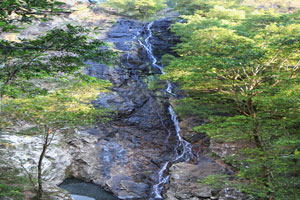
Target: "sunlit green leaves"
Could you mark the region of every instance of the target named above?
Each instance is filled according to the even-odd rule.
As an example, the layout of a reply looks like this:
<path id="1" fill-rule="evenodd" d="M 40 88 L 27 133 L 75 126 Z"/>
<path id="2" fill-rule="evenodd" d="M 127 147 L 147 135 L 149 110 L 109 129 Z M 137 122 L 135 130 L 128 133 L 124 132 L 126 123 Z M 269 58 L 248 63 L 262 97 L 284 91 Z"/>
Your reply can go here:
<path id="1" fill-rule="evenodd" d="M 107 64 L 112 63 L 115 57 L 116 53 L 109 50 L 99 50 L 100 47 L 105 45 L 101 40 L 91 40 L 87 35 L 89 30 L 76 26 L 67 25 L 66 29 L 54 29 L 50 31 L 45 35 L 39 37 L 33 40 L 24 39 L 20 42 L 13 42 L 2 40 L 0 40 L 1 53 L 0 58 L 3 64 L 0 70 L 0 80 L 5 84 L 1 88 L 1 93 L 2 95 L 6 94 L 9 87 L 23 83 L 22 79 L 29 79 L 33 77 L 37 78 L 42 76 L 53 75 L 57 73 L 73 73 L 81 68 L 85 66 L 85 60 L 93 60 L 99 63 L 105 63 Z"/>
<path id="2" fill-rule="evenodd" d="M 299 131 L 300 117 L 299 73 L 300 63 L 299 45 L 300 23 L 299 12 L 288 14 L 279 13 L 273 10 L 257 10 L 240 6 L 234 1 L 204 1 L 200 0 L 188 1 L 183 0 L 178 3 L 180 11 L 192 15 L 184 16 L 185 22 L 174 25 L 173 31 L 180 37 L 182 42 L 175 49 L 179 57 L 164 56 L 164 63 L 167 63 L 166 74 L 161 78 L 177 82 L 182 90 L 186 91 L 187 98 L 181 100 L 176 109 L 178 113 L 184 117 L 198 116 L 202 122 L 195 130 L 201 133 L 206 133 L 216 142 L 228 142 L 248 147 L 226 160 L 239 171 L 238 177 L 242 183 L 235 186 L 259 199 L 269 198 L 282 199 L 291 199 L 300 197 L 299 191 L 295 188 L 299 187 L 299 158 L 295 159 L 300 141 Z"/>
<path id="3" fill-rule="evenodd" d="M 29 1 L 13 0 L 2 0 L 0 3 L 0 24 L 1 24 L 0 28 L 1 32 L 5 31 L 6 32 L 10 32 L 18 29 L 20 27 L 11 23 L 22 22 L 30 22 L 41 17 L 43 21 L 49 19 L 44 16 L 49 16 L 57 14 L 64 11 L 64 10 L 58 7 L 65 4 L 63 2 L 59 2 L 52 0 L 33 0 Z"/>
<path id="4" fill-rule="evenodd" d="M 91 103 L 101 91 L 106 92 L 105 87 L 111 86 L 108 82 L 92 79 L 87 83 L 81 79 L 75 79 L 70 83 L 68 83 L 66 88 L 61 89 L 51 92 L 46 95 L 35 96 L 31 98 L 4 98 L 1 103 L 1 118 L 0 123 L 3 123 L 2 129 L 8 121 L 23 120 L 29 123 L 40 125 L 46 124 L 50 127 L 58 129 L 64 127 L 86 125 L 95 122 L 95 120 L 100 120 L 102 117 L 104 121 L 108 119 L 102 116 L 109 115 L 110 111 L 109 109 L 95 109 Z"/>
<path id="5" fill-rule="evenodd" d="M 108 0 L 108 4 L 119 11 L 119 12 L 128 16 L 143 17 L 148 17 L 152 15 L 157 11 L 167 7 L 166 2 L 165 0 Z"/>

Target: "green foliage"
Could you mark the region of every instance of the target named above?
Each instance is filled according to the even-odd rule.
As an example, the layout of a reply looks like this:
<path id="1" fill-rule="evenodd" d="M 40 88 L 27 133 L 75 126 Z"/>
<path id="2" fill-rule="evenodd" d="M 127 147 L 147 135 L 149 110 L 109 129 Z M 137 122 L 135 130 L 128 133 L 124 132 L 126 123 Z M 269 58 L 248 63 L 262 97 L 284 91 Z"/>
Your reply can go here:
<path id="1" fill-rule="evenodd" d="M 96 122 L 106 122 L 110 120 L 111 112 L 109 109 L 103 108 L 96 109 L 91 102 L 93 100 L 98 96 L 99 92 L 109 92 L 104 88 L 112 86 L 109 82 L 96 79 L 92 77 L 76 77 L 65 86 L 50 92 L 46 95 L 38 95 L 30 97 L 10 98 L 6 97 L 2 99 L 0 106 L 0 131 L 4 130 L 7 132 L 11 132 L 15 131 L 14 128 L 20 121 L 24 123 L 30 124 L 32 128 L 18 132 L 18 134 L 31 135 L 43 135 L 44 139 L 44 143 L 38 166 L 38 182 L 39 188 L 37 189 L 34 182 L 28 173 L 26 172 L 35 191 L 39 197 L 43 195 L 41 173 L 42 163 L 47 147 L 52 143 L 50 137 L 53 137 L 55 133 L 73 133 L 75 128 L 82 126 L 87 126 L 95 123 Z M 7 196 L 12 195 L 13 190 L 3 191 L 3 195 Z"/>
<path id="2" fill-rule="evenodd" d="M 60 129 L 68 126 L 68 128 L 87 125 L 95 122 L 95 120 L 109 121 L 110 109 L 95 109 L 90 102 L 96 98 L 100 91 L 107 92 L 104 88 L 110 86 L 110 83 L 94 79 L 93 81 L 83 81 L 82 79 L 76 78 L 64 88 L 59 89 L 43 96 L 35 96 L 31 98 L 4 98 L 2 101 L 0 117 L 1 115 L 0 127 L 5 128 L 12 126 L 19 121 L 25 121 L 28 123 L 36 125 L 35 130 L 41 129 L 45 125 L 49 126 L 52 129 Z"/>
<path id="3" fill-rule="evenodd" d="M 117 53 L 107 50 L 101 50 L 105 44 L 102 41 L 96 40 L 88 36 L 91 30 L 78 26 L 65 25 L 66 27 L 55 28 L 45 34 L 34 39 L 19 39 L 19 41 L 9 41 L 0 39 L 0 92 L 1 96 L 6 95 L 14 96 L 23 92 L 27 92 L 27 86 L 29 83 L 29 88 L 34 89 L 33 93 L 47 94 L 47 91 L 32 87 L 27 80 L 33 78 L 37 78 L 56 75 L 58 73 L 63 73 L 68 74 L 73 73 L 85 66 L 85 60 L 93 60 L 97 62 L 108 63 L 112 63 Z M 63 3 L 52 0 L 35 0 L 31 1 L 7 0 L 1 1 L 0 18 L 1 32 L 15 32 L 22 29 L 25 22 L 29 23 L 40 20 L 42 21 L 49 20 L 49 16 L 62 13 Z"/>
<path id="4" fill-rule="evenodd" d="M 166 8 L 166 1 L 164 0 L 109 0 L 108 3 L 110 6 L 118 10 L 119 13 L 124 14 L 129 16 L 142 17 L 148 17 L 152 15 L 157 11 L 162 10 L 160 9 Z"/>
<path id="5" fill-rule="evenodd" d="M 24 198 L 23 194 L 21 193 L 23 192 L 25 188 L 24 185 L 28 184 L 27 180 L 24 176 L 18 175 L 20 172 L 20 171 L 14 168 L 6 167 L 8 168 L 2 167 L 0 169 L 0 181 L 1 179 L 0 188 L 0 199 L 9 197 L 15 200 L 23 200 Z M 1 165 L 5 164 L 2 160 L 1 162 Z"/>
<path id="6" fill-rule="evenodd" d="M 110 51 L 100 51 L 99 47 L 104 45 L 103 41 L 95 40 L 91 41 L 87 34 L 89 30 L 76 26 L 67 25 L 66 29 L 53 29 L 45 35 L 39 37 L 33 40 L 25 39 L 21 40 L 21 42 L 15 42 L 0 40 L 1 53 L 0 58 L 2 65 L 0 69 L 0 77 L 1 93 L 2 95 L 17 92 L 16 86 L 23 85 L 24 81 L 34 77 L 40 77 L 54 75 L 57 73 L 73 73 L 81 68 L 86 64 L 83 62 L 89 59 L 106 63 L 112 62 L 112 60 L 116 54 Z M 45 91 L 40 91 L 41 93 L 45 93 Z"/>
<path id="7" fill-rule="evenodd" d="M 151 79 L 149 80 L 148 85 L 148 89 L 150 90 L 157 91 L 165 88 L 166 85 L 164 84 L 166 83 L 158 80 L 157 81 L 158 77 L 153 77 L 155 78 L 151 80 Z"/>
<path id="8" fill-rule="evenodd" d="M 225 7 L 231 6 L 240 1 L 236 0 L 175 0 L 176 2 L 177 8 L 181 13 L 186 14 L 202 13 L 205 15 L 204 13 L 205 13 L 215 6 L 227 6 Z"/>
<path id="9" fill-rule="evenodd" d="M 2 0 L 0 3 L 0 32 L 6 32 L 17 31 L 21 28 L 15 23 L 17 22 L 22 23 L 26 22 L 30 22 L 35 19 L 39 19 L 44 21 L 49 19 L 46 16 L 58 14 L 64 11 L 59 6 L 64 5 L 64 3 L 58 1 L 52 0 L 33 0 L 29 1 L 15 0 Z"/>
<path id="10" fill-rule="evenodd" d="M 21 188 L 16 186 L 12 186 L 0 183 L 0 197 L 10 197 L 16 200 L 22 200 L 23 198 L 23 196 L 21 192 L 22 192 Z"/>
<path id="11" fill-rule="evenodd" d="M 189 96 L 182 100 L 176 109 L 181 115 L 192 116 L 198 116 L 205 119 L 206 123 L 194 128 L 198 131 L 207 133 L 213 140 L 220 142 L 233 142 L 246 144 L 249 146 L 229 161 L 236 166 L 239 173 L 237 177 L 241 180 L 240 188 L 258 199 L 296 199 L 300 197 L 298 189 L 300 177 L 299 159 L 296 155 L 299 150 L 300 140 L 299 132 L 300 116 L 300 99 L 299 74 L 300 58 L 299 54 L 300 40 L 300 27 L 299 12 L 287 14 L 275 12 L 274 10 L 264 11 L 238 5 L 235 1 L 207 1 L 197 0 L 188 2 L 179 0 L 179 9 L 190 15 L 183 16 L 187 22 L 176 24 L 173 28 L 174 33 L 181 37 L 182 42 L 176 46 L 178 57 L 164 57 L 164 62 L 168 64 L 167 73 L 161 77 L 178 83 L 182 89 L 186 91 Z"/>
<path id="12" fill-rule="evenodd" d="M 106 88 L 112 84 L 78 73 L 84 68 L 86 60 L 92 60 L 101 63 L 111 64 L 117 54 L 104 47 L 104 43 L 88 36 L 92 31 L 79 26 L 66 25 L 66 27 L 55 28 L 40 36 L 33 39 L 18 39 L 18 41 L 7 41 L 0 38 L 0 131 L 13 132 L 20 121 L 30 124 L 33 128 L 19 133 L 27 135 L 43 134 L 44 138 L 43 150 L 40 156 L 38 167 L 38 189 L 33 186 L 39 197 L 42 197 L 42 161 L 45 156 L 46 151 L 52 140 L 49 136 L 53 136 L 58 131 L 70 131 L 79 126 L 85 126 L 99 121 L 106 122 L 111 114 L 110 109 L 95 109 L 91 102 L 101 92 L 107 92 Z M 0 4 L 0 32 L 17 33 L 30 23 L 49 20 L 52 15 L 68 12 L 62 9 L 63 3 L 52 0 L 2 0 Z M 7 173 L 3 173 L 2 168 L 9 165 L 8 163 L 0 164 L 0 198 L 23 199 L 24 188 L 18 177 L 19 172 L 12 168 L 6 169 Z M 35 184 L 28 174 L 31 184 Z M 14 176 L 9 175 L 11 170 Z"/>
<path id="13" fill-rule="evenodd" d="M 227 175 L 221 174 L 213 174 L 215 175 L 211 175 L 202 180 L 198 180 L 199 183 L 202 184 L 206 184 L 211 186 L 213 190 L 221 189 L 227 186 L 225 185 L 228 185 L 228 180 L 227 182 L 228 177 Z"/>

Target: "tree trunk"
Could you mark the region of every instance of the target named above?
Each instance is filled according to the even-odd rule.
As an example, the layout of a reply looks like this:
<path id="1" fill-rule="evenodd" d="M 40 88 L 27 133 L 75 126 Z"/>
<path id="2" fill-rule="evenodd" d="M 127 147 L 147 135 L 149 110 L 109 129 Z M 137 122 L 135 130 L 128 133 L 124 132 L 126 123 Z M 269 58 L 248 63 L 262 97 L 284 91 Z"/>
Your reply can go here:
<path id="1" fill-rule="evenodd" d="M 256 146 L 262 150 L 263 150 L 262 139 L 260 136 L 259 129 L 259 124 L 258 120 L 256 116 L 255 110 L 253 104 L 252 98 L 250 98 L 247 103 L 248 108 L 249 112 L 252 117 L 254 122 L 253 133 L 253 138 L 255 142 Z"/>
<path id="2" fill-rule="evenodd" d="M 50 131 L 47 126 L 46 128 L 45 126 L 44 132 L 45 130 L 45 136 L 42 152 L 39 159 L 38 166 L 38 197 L 39 199 L 42 198 L 43 194 L 44 190 L 43 192 L 42 174 L 42 163 L 43 159 L 45 156 L 46 151 L 48 146 L 49 146 L 49 139 Z"/>

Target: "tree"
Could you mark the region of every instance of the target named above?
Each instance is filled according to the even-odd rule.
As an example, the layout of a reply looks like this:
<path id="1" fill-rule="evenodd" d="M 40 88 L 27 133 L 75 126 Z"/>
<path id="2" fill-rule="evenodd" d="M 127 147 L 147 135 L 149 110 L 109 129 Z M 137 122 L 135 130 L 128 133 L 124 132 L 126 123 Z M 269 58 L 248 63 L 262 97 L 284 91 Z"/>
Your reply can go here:
<path id="1" fill-rule="evenodd" d="M 43 35 L 34 39 L 23 39 L 18 42 L 7 41 L 0 38 L 0 60 L 2 64 L 0 68 L 0 76 L 1 96 L 5 95 L 10 95 L 15 96 L 17 92 L 26 89 L 23 84 L 27 84 L 25 80 L 34 77 L 51 76 L 59 72 L 68 73 L 72 73 L 85 66 L 85 61 L 90 59 L 99 62 L 110 63 L 116 54 L 108 50 L 100 50 L 99 47 L 106 45 L 101 41 L 92 39 L 88 35 L 90 30 L 77 26 L 66 25 L 66 27 L 54 29 Z M 56 7 L 63 3 L 52 1 L 31 1 L 27 2 L 11 1 L 2 1 L 0 24 L 3 31 L 16 31 L 21 28 L 21 24 L 15 25 L 19 23 L 30 22 L 33 20 L 46 20 L 47 13 L 56 14 L 62 10 Z M 43 18 L 39 17 L 43 14 Z"/>
<path id="2" fill-rule="evenodd" d="M 58 1 L 52 0 L 40 0 L 26 1 L 14 0 L 16 1 L 8 0 L 2 0 L 0 3 L 1 7 L 0 8 L 0 30 L 6 32 L 20 30 L 20 23 L 29 23 L 36 19 L 44 20 L 48 20 L 48 15 L 56 15 L 62 13 L 64 10 L 58 6 L 64 5 L 64 3 Z"/>
<path id="3" fill-rule="evenodd" d="M 165 0 L 117 0 L 109 0 L 108 4 L 119 11 L 119 13 L 124 14 L 129 16 L 142 17 L 148 17 L 154 14 L 155 12 L 167 7 L 166 2 Z"/>
<path id="4" fill-rule="evenodd" d="M 15 126 L 15 123 L 22 121 L 30 124 L 34 126 L 34 134 L 41 135 L 44 142 L 37 166 L 37 179 L 38 185 L 35 189 L 39 198 L 40 198 L 44 195 L 42 176 L 42 168 L 43 160 L 46 154 L 47 149 L 51 143 L 54 136 L 57 132 L 70 133 L 77 127 L 90 125 L 98 121 L 104 122 L 109 120 L 110 113 L 110 109 L 95 109 L 90 101 L 96 98 L 100 91 L 104 92 L 108 90 L 104 89 L 112 85 L 106 81 L 97 80 L 91 77 L 85 80 L 77 77 L 66 83 L 64 87 L 46 95 L 29 98 L 16 98 L 12 99 L 8 98 L 3 98 L 0 117 L 0 128 L 6 129 L 6 128 Z"/>
<path id="5" fill-rule="evenodd" d="M 200 132 L 205 132 L 213 139 L 220 142 L 245 142 L 250 145 L 234 157 L 226 159 L 228 162 L 235 166 L 239 172 L 239 177 L 245 184 L 239 185 L 242 189 L 259 199 L 270 199 L 298 198 L 300 194 L 297 190 L 299 183 L 299 155 L 298 151 L 300 140 L 298 132 L 300 121 L 299 69 L 300 61 L 299 51 L 300 39 L 299 12 L 291 14 L 282 14 L 271 11 L 259 11 L 248 8 L 233 6 L 229 2 L 222 8 L 219 3 L 199 1 L 192 1 L 202 4 L 193 14 L 185 17 L 188 22 L 181 24 L 176 24 L 172 30 L 184 41 L 176 46 L 179 57 L 172 59 L 163 78 L 172 80 L 179 83 L 182 89 L 188 93 L 188 98 L 184 99 L 178 110 L 209 119 L 209 123 L 200 125 L 194 129 Z"/>
<path id="6" fill-rule="evenodd" d="M 85 66 L 85 61 L 92 60 L 109 64 L 112 62 L 116 54 L 109 50 L 101 49 L 105 44 L 101 41 L 88 37 L 90 30 L 77 26 L 66 25 L 66 27 L 53 29 L 45 34 L 33 39 L 21 39 L 17 42 L 0 39 L 0 91 L 1 95 L 0 114 L 0 129 L 5 129 L 13 125 L 19 121 L 23 121 L 33 124 L 36 129 L 36 135 L 41 133 L 44 138 L 44 142 L 37 166 L 37 177 L 38 187 L 35 188 L 39 199 L 43 197 L 42 164 L 47 150 L 55 133 L 63 129 L 70 130 L 74 127 L 87 125 L 100 119 L 107 120 L 104 116 L 108 115 L 109 111 L 105 109 L 96 109 L 91 105 L 90 100 L 94 99 L 99 93 L 99 88 L 103 89 L 111 84 L 89 77 L 78 72 L 81 68 Z M 0 28 L 1 32 L 16 32 L 20 31 L 25 23 L 50 20 L 48 16 L 69 12 L 62 9 L 63 3 L 52 0 L 34 0 L 30 1 L 8 0 L 4 0 L 0 2 Z M 63 83 L 70 83 L 59 89 L 49 92 L 45 89 L 39 88 L 34 85 L 33 81 L 45 82 L 60 73 L 65 75 Z M 56 84 L 60 81 L 56 80 Z"/>
<path id="7" fill-rule="evenodd" d="M 206 13 L 212 8 L 217 5 L 226 7 L 234 5 L 238 3 L 240 1 L 238 0 L 176 0 L 176 7 L 181 13 L 186 14 L 205 13 Z"/>

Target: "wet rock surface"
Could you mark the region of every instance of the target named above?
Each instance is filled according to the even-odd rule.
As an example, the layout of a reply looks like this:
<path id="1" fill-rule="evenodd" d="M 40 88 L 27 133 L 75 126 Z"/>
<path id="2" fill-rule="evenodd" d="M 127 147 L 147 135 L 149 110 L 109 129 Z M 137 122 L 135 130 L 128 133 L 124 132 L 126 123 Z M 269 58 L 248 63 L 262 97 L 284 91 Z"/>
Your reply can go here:
<path id="1" fill-rule="evenodd" d="M 112 43 L 120 51 L 121 61 L 122 65 L 108 66 L 89 62 L 90 67 L 87 70 L 87 74 L 102 79 L 110 80 L 114 85 L 110 93 L 101 93 L 93 103 L 95 107 L 107 107 L 117 112 L 112 121 L 107 124 L 99 124 L 92 129 L 85 131 L 97 139 L 96 147 L 93 153 L 87 150 L 88 153 L 82 158 L 82 152 L 76 156 L 77 160 L 72 166 L 72 174 L 76 176 L 91 181 L 102 186 L 111 191 L 117 196 L 122 199 L 147 199 L 151 197 L 152 187 L 157 181 L 158 171 L 166 161 L 175 156 L 174 147 L 177 143 L 174 128 L 168 110 L 168 103 L 167 98 L 163 96 L 159 97 L 147 89 L 147 85 L 142 78 L 156 69 L 152 69 L 145 51 L 140 45 L 138 39 L 142 39 L 145 32 L 144 25 L 138 22 L 123 19 L 118 21 L 108 34 L 107 41 Z M 90 162 L 84 159 L 94 156 L 97 161 Z"/>
<path id="2" fill-rule="evenodd" d="M 177 145 L 176 132 L 168 110 L 169 100 L 165 94 L 158 95 L 148 90 L 145 81 L 146 76 L 160 72 L 152 68 L 145 50 L 138 40 L 146 37 L 146 25 L 133 21 L 120 19 L 108 34 L 107 41 L 113 43 L 120 53 L 121 65 L 109 66 L 90 63 L 87 74 L 99 78 L 109 80 L 114 84 L 110 93 L 101 93 L 93 103 L 95 107 L 104 107 L 113 109 L 116 113 L 112 121 L 107 124 L 99 124 L 92 129 L 82 131 L 94 138 L 88 142 L 95 148 L 86 151 L 82 150 L 76 154 L 74 149 L 84 149 L 85 142 L 78 138 L 80 142 L 73 149 L 73 157 L 77 158 L 70 169 L 72 174 L 85 180 L 91 181 L 114 193 L 119 199 L 148 199 L 153 197 L 152 186 L 157 183 L 159 171 L 165 163 L 175 157 L 178 152 L 174 149 Z M 170 169 L 170 183 L 165 192 L 165 199 L 189 199 L 194 200 L 215 198 L 211 187 L 204 185 L 199 185 L 198 180 L 213 174 L 228 173 L 227 169 L 210 159 L 202 157 L 203 146 L 209 146 L 209 142 L 205 142 L 207 137 L 203 134 L 196 133 L 190 128 L 200 121 L 196 120 L 181 121 L 183 137 L 194 144 L 193 149 L 195 157 L 190 163 L 182 163 L 174 164 Z M 161 48 L 166 53 L 177 42 L 169 31 L 171 25 L 175 21 L 172 19 L 154 21 L 152 29 L 154 36 L 151 40 L 155 52 L 159 58 Z"/>
<path id="3" fill-rule="evenodd" d="M 195 143 L 207 137 L 205 133 L 200 133 L 196 132 L 193 128 L 196 126 L 200 126 L 198 125 L 204 123 L 204 120 L 201 120 L 197 117 L 190 117 L 188 118 L 183 118 L 180 122 L 181 133 L 183 138 L 188 141 L 192 143 Z"/>
<path id="4" fill-rule="evenodd" d="M 152 29 L 153 33 L 153 37 L 151 40 L 151 42 L 153 46 L 155 56 L 159 57 L 160 59 L 162 55 L 167 54 L 174 54 L 173 50 L 172 52 L 172 47 L 173 47 L 180 41 L 178 37 L 174 36 L 173 32 L 172 34 L 171 32 L 171 28 L 173 24 L 177 22 L 177 18 L 171 17 L 173 18 L 167 18 L 156 20 L 153 24 Z"/>

